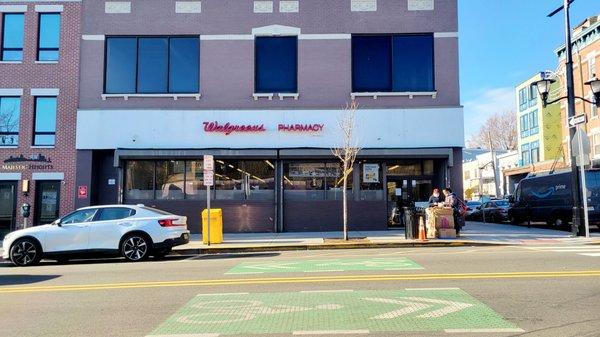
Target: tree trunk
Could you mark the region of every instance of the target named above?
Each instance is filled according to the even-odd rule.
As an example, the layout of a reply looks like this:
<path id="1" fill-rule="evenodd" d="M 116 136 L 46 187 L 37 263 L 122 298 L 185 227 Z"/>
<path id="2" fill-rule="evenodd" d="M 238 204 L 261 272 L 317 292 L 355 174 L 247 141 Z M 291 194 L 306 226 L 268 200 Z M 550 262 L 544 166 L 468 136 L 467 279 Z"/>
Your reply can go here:
<path id="1" fill-rule="evenodd" d="M 346 242 L 349 238 L 348 237 L 347 214 L 347 197 L 346 193 L 347 177 L 347 165 L 348 165 L 347 161 L 344 161 L 343 176 L 342 199 L 343 197 L 343 231 L 344 239 Z"/>

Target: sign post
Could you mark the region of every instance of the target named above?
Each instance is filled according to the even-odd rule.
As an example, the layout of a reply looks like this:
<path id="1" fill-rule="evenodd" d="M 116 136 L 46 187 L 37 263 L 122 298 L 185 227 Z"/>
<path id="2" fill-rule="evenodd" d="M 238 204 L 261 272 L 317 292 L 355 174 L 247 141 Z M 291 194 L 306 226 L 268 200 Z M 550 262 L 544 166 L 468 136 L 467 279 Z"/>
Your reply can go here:
<path id="1" fill-rule="evenodd" d="M 571 150 L 576 159 L 576 165 L 579 166 L 581 180 L 581 184 L 583 203 L 584 214 L 585 234 L 586 238 L 589 238 L 589 223 L 587 187 L 586 183 L 585 168 L 590 162 L 589 156 L 590 146 L 589 139 L 581 127 L 577 127 L 575 134 L 571 142 L 572 146 Z M 585 123 L 585 118 L 583 121 L 576 124 Z M 568 124 L 571 125 L 571 119 Z"/>
<path id="2" fill-rule="evenodd" d="M 211 228 L 210 223 L 211 217 L 210 194 L 210 187 L 214 185 L 214 159 L 213 155 L 204 155 L 203 162 L 204 169 L 203 172 L 203 180 L 205 187 L 206 185 L 207 197 L 207 245 L 210 246 L 210 232 Z"/>

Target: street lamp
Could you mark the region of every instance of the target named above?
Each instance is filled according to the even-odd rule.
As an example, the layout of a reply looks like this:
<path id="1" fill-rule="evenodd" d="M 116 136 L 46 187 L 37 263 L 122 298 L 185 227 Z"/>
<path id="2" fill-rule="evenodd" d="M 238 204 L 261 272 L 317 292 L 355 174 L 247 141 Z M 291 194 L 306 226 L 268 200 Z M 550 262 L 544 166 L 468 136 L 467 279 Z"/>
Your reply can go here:
<path id="1" fill-rule="evenodd" d="M 551 85 L 557 81 L 551 78 L 543 78 L 533 83 L 532 82 L 531 87 L 535 86 L 542 100 L 543 107 L 545 107 L 549 104 L 552 104 L 564 99 L 569 98 L 566 96 L 560 97 L 556 99 L 549 101 L 548 100 L 549 93 Z M 591 101 L 579 96 L 574 96 L 574 98 L 582 100 L 600 107 L 600 80 L 596 78 L 589 80 L 583 84 L 589 85 L 596 100 Z"/>
<path id="2" fill-rule="evenodd" d="M 595 105 L 600 108 L 600 80 L 596 77 L 584 83 L 587 85 L 589 85 L 594 96 L 595 101 Z"/>

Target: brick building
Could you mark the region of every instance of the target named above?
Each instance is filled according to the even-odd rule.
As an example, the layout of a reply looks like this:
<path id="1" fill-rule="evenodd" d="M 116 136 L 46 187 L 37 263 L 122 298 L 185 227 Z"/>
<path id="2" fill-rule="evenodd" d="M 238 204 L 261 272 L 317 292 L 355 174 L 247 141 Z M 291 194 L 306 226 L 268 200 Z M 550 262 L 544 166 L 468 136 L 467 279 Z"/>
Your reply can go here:
<path id="1" fill-rule="evenodd" d="M 599 67 L 600 63 L 600 14 L 589 18 L 575 27 L 572 32 L 574 80 L 575 95 L 593 101 L 594 99 L 591 88 L 584 83 L 595 77 L 600 75 Z M 575 110 L 577 115 L 583 114 L 587 115 L 587 122 L 585 126 L 586 131 L 590 140 L 591 149 L 590 158 L 594 167 L 600 167 L 600 126 L 599 109 L 593 104 L 576 99 L 575 104 Z M 564 151 L 567 155 L 567 161 L 570 161 L 569 148 L 569 131 L 567 122 L 567 110 L 566 99 L 561 102 L 561 115 L 563 128 L 562 131 L 563 137 Z M 558 57 L 560 64 L 564 67 L 566 47 L 563 45 L 555 51 Z M 566 96 L 566 90 L 563 85 L 563 90 L 562 94 Z"/>
<path id="2" fill-rule="evenodd" d="M 160 0 L 109 1 L 83 0 L 83 12 L 80 102 L 77 120 L 77 186 L 90 189 L 87 197 L 77 199 L 77 205 L 120 203 L 143 203 L 188 216 L 191 231 L 199 231 L 199 212 L 207 205 L 203 184 L 203 154 L 215 155 L 215 189 L 211 192 L 212 205 L 223 209 L 225 232 L 340 230 L 341 218 L 340 166 L 329 150 L 340 142 L 340 133 L 336 123 L 344 105 L 354 98 L 361 104 L 356 114 L 357 136 L 362 150 L 350 176 L 350 229 L 381 230 L 395 224 L 389 218 L 397 199 L 407 202 L 427 200 L 433 188 L 451 185 L 462 195 L 463 110 L 460 104 L 458 70 L 458 21 L 456 0 L 315 0 L 286 1 L 218 0 L 186 1 Z"/>
<path id="3" fill-rule="evenodd" d="M 80 23 L 81 1 L 56 1 L 0 1 L 0 172 L 0 239 L 7 232 L 21 227 L 24 222 L 20 210 L 22 203 L 31 204 L 31 214 L 28 225 L 46 223 L 73 209 L 75 193 L 75 130 L 78 96 Z"/>

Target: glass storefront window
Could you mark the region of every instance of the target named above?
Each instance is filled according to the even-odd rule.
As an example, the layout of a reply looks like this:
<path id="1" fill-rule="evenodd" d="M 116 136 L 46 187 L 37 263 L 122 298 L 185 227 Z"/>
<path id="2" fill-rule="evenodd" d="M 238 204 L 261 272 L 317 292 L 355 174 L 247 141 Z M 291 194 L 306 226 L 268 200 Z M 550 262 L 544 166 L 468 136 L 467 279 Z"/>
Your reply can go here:
<path id="1" fill-rule="evenodd" d="M 432 160 L 424 160 L 423 163 L 423 175 L 434 175 L 434 161 Z"/>
<path id="2" fill-rule="evenodd" d="M 214 176 L 215 182 L 215 199 L 220 200 L 243 200 L 245 196 L 242 187 L 242 171 L 238 166 L 238 161 L 231 161 L 215 160 L 215 172 Z"/>
<path id="3" fill-rule="evenodd" d="M 270 161 L 264 160 L 266 161 L 243 161 L 243 174 L 245 177 L 245 183 L 247 187 L 247 199 L 252 200 L 274 200 L 275 180 L 275 173 L 274 166 Z"/>
<path id="4" fill-rule="evenodd" d="M 399 161 L 391 162 L 387 164 L 387 175 L 404 176 L 417 176 L 422 174 L 421 161 L 417 160 L 405 160 Z"/>
<path id="5" fill-rule="evenodd" d="M 360 200 L 366 201 L 383 200 L 384 198 L 383 182 L 382 167 L 382 163 L 376 163 L 364 161 L 359 162 L 360 168 L 360 174 L 361 178 L 360 182 Z"/>
<path id="6" fill-rule="evenodd" d="M 285 198 L 288 200 L 322 200 L 326 199 L 333 200 L 340 200 L 341 196 L 343 179 L 342 178 L 342 169 L 340 163 L 289 163 L 284 165 L 284 180 Z M 350 172 L 347 181 L 347 192 L 351 194 L 352 186 L 352 172 Z"/>
<path id="7" fill-rule="evenodd" d="M 215 170 L 216 200 L 274 200 L 274 191 L 275 173 L 274 166 L 269 160 L 259 161 L 225 161 L 217 160 Z"/>
<path id="8" fill-rule="evenodd" d="M 184 183 L 185 161 L 180 161 L 170 160 L 168 161 L 157 161 L 156 166 L 156 180 L 155 184 L 156 194 L 156 199 L 171 200 L 184 199 Z"/>
<path id="9" fill-rule="evenodd" d="M 126 166 L 125 189 L 125 195 L 126 199 L 154 199 L 154 161 L 129 161 Z"/>
<path id="10" fill-rule="evenodd" d="M 201 200 L 206 200 L 206 188 L 203 184 L 203 161 L 186 161 L 185 186 L 185 191 L 186 199 Z"/>

